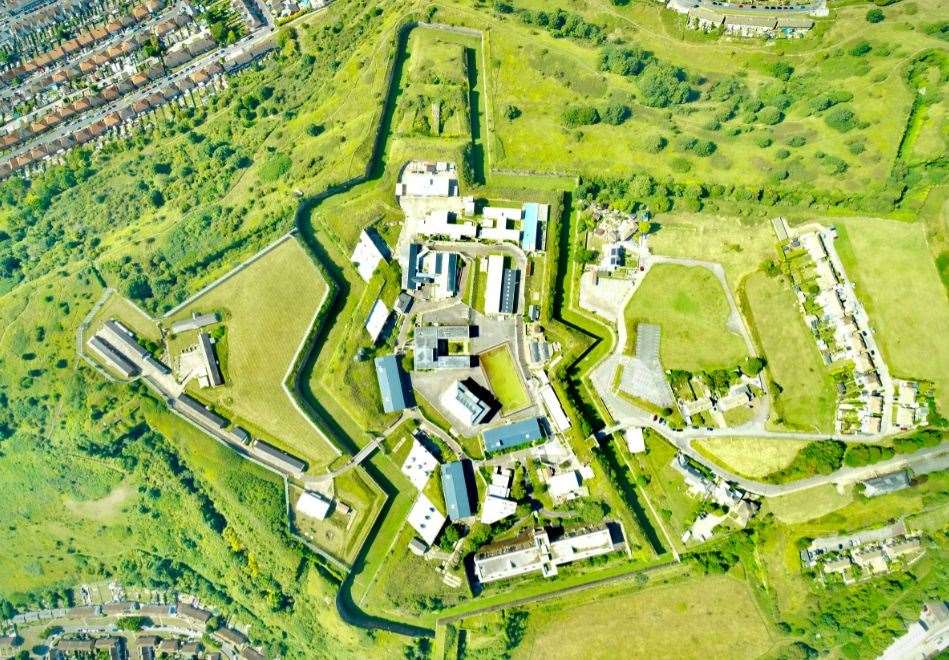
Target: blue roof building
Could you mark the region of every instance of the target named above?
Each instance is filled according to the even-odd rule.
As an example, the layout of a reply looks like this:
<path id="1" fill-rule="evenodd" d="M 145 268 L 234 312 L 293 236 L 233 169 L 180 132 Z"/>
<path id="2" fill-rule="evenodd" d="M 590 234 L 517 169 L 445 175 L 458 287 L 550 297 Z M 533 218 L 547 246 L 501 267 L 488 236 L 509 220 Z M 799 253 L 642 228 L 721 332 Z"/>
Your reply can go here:
<path id="1" fill-rule="evenodd" d="M 442 488 L 449 520 L 455 521 L 471 517 L 473 513 L 471 504 L 468 475 L 463 461 L 455 461 L 441 465 Z"/>
<path id="2" fill-rule="evenodd" d="M 495 452 L 531 443 L 542 438 L 543 434 L 540 424 L 540 418 L 535 417 L 488 430 L 483 433 L 483 439 L 486 452 Z"/>
<path id="3" fill-rule="evenodd" d="M 407 389 L 399 361 L 395 355 L 375 358 L 375 368 L 384 411 L 388 413 L 397 412 L 410 407 L 410 394 Z"/>
<path id="4" fill-rule="evenodd" d="M 522 233 L 521 244 L 522 249 L 526 252 L 531 252 L 538 249 L 539 223 L 547 220 L 548 206 L 533 202 L 528 202 L 523 205 Z"/>

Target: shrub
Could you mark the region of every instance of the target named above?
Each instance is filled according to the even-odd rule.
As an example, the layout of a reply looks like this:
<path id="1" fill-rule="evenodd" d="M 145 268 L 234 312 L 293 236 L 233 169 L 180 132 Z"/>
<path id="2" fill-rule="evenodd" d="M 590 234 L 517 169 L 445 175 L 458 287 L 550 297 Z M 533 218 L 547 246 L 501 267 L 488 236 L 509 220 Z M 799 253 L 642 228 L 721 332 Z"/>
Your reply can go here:
<path id="1" fill-rule="evenodd" d="M 660 135 L 654 135 L 648 138 L 647 137 L 644 147 L 649 153 L 658 153 L 664 149 L 668 145 L 668 140 L 664 137 Z"/>
<path id="2" fill-rule="evenodd" d="M 787 140 L 787 144 L 792 147 L 796 148 L 806 145 L 807 141 L 805 137 L 801 135 L 796 135 L 791 137 Z"/>
<path id="3" fill-rule="evenodd" d="M 772 137 L 766 133 L 762 133 L 755 136 L 754 141 L 757 146 L 761 148 L 766 148 L 770 146 L 773 142 Z"/>
<path id="4" fill-rule="evenodd" d="M 782 148 L 775 152 L 775 157 L 779 159 L 779 160 L 783 160 L 789 157 L 790 151 Z"/>
<path id="5" fill-rule="evenodd" d="M 601 118 L 597 109 L 592 106 L 569 106 L 562 112 L 562 120 L 565 126 L 573 128 L 586 125 L 591 125 L 599 123 Z"/>
<path id="6" fill-rule="evenodd" d="M 867 54 L 872 50 L 872 46 L 865 40 L 861 40 L 852 47 L 848 51 L 851 56 L 860 57 Z"/>
<path id="7" fill-rule="evenodd" d="M 847 107 L 836 107 L 825 115 L 825 123 L 832 128 L 840 132 L 847 132 L 853 129 L 857 126 L 857 118 L 853 111 Z"/>
<path id="8" fill-rule="evenodd" d="M 513 120 L 521 116 L 522 112 L 519 108 L 513 105 L 507 105 L 505 109 L 505 117 L 509 120 Z"/>
<path id="9" fill-rule="evenodd" d="M 670 162 L 670 168 L 674 171 L 678 173 L 686 173 L 691 170 L 691 166 L 690 162 L 686 159 L 679 157 L 673 158 Z"/>
<path id="10" fill-rule="evenodd" d="M 784 118 L 784 114 L 778 108 L 769 106 L 762 109 L 758 114 L 759 121 L 767 125 L 774 125 L 780 123 Z"/>
<path id="11" fill-rule="evenodd" d="M 612 125 L 619 125 L 625 122 L 632 114 L 631 110 L 627 105 L 616 102 L 607 105 L 604 109 L 602 116 L 603 121 Z"/>
<path id="12" fill-rule="evenodd" d="M 700 139 L 690 136 L 682 136 L 678 141 L 678 147 L 684 151 L 689 151 L 699 156 L 704 157 L 710 156 L 716 151 L 717 146 L 714 142 Z"/>
<path id="13" fill-rule="evenodd" d="M 789 80 L 795 69 L 791 65 L 784 61 L 780 61 L 772 64 L 770 72 L 773 76 L 781 80 L 785 81 Z"/>
<path id="14" fill-rule="evenodd" d="M 686 80 L 685 72 L 681 69 L 664 63 L 652 62 L 644 70 L 638 81 L 644 104 L 651 107 L 665 107 L 684 103 L 690 100 L 693 92 Z"/>
<path id="15" fill-rule="evenodd" d="M 497 12 L 504 14 L 509 14 L 514 11 L 514 7 L 509 3 L 502 0 L 495 0 L 494 7 Z"/>
<path id="16" fill-rule="evenodd" d="M 866 15 L 866 19 L 868 23 L 874 24 L 879 23 L 883 21 L 885 17 L 883 11 L 877 8 L 873 8 L 868 11 Z"/>
<path id="17" fill-rule="evenodd" d="M 626 76 L 635 76 L 640 74 L 652 57 L 650 53 L 638 47 L 623 47 L 610 45 L 603 48 L 600 53 L 599 66 L 601 70 Z"/>

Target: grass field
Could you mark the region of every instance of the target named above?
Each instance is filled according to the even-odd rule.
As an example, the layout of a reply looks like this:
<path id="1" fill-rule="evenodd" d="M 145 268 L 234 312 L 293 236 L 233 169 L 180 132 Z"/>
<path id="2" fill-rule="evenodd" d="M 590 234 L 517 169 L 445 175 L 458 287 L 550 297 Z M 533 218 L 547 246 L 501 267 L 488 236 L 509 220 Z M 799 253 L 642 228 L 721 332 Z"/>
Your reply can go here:
<path id="1" fill-rule="evenodd" d="M 771 633 L 758 610 L 748 586 L 732 577 L 716 576 L 646 589 L 639 593 L 604 598 L 578 605 L 562 602 L 549 606 L 529 610 L 527 635 L 514 654 L 514 658 L 614 658 L 618 649 L 617 644 L 621 639 L 624 657 L 649 657 L 661 649 L 661 656 L 681 658 L 749 658 L 761 655 L 772 646 Z"/>
<path id="2" fill-rule="evenodd" d="M 658 324 L 661 328 L 660 355 L 664 368 L 697 371 L 737 366 L 747 354 L 740 336 L 728 328 L 730 312 L 728 304 L 719 282 L 710 271 L 702 267 L 689 267 L 672 264 L 658 264 L 651 269 L 629 303 L 625 315 L 628 332 L 627 353 L 635 354 L 636 325 L 641 322 Z"/>
<path id="3" fill-rule="evenodd" d="M 836 486 L 828 484 L 786 495 L 767 499 L 767 510 L 774 514 L 775 518 L 786 524 L 797 524 L 820 518 L 848 505 L 853 501 L 853 488 L 848 488 L 842 493 L 838 491 Z"/>
<path id="4" fill-rule="evenodd" d="M 530 402 L 526 389 L 521 380 L 508 344 L 504 344 L 479 355 L 479 361 L 492 390 L 502 407 L 502 414 L 508 414 L 526 407 Z"/>
<path id="5" fill-rule="evenodd" d="M 324 297 L 326 285 L 315 266 L 296 240 L 290 239 L 239 273 L 191 303 L 168 321 L 189 317 L 193 310 L 203 311 L 216 310 L 224 315 L 228 344 L 227 367 L 228 382 L 220 388 L 200 390 L 199 395 L 246 422 L 252 431 L 259 431 L 282 447 L 307 459 L 310 471 L 318 471 L 334 458 L 336 452 L 294 404 L 282 386 L 297 350 L 309 330 L 310 324 Z"/>
<path id="6" fill-rule="evenodd" d="M 776 397 L 773 392 L 774 412 L 773 421 L 783 426 L 805 430 L 832 431 L 836 396 L 833 382 L 821 359 L 813 336 L 808 332 L 793 295 L 779 279 L 767 277 L 764 273 L 755 273 L 744 282 L 743 295 L 760 346 L 768 363 L 768 369 L 774 382 L 782 389 Z"/>
<path id="7" fill-rule="evenodd" d="M 894 376 L 931 380 L 937 384 L 937 401 L 942 411 L 949 410 L 949 342 L 945 341 L 944 333 L 934 332 L 936 328 L 949 328 L 949 302 L 946 289 L 941 282 L 928 244 L 924 226 L 919 223 L 909 224 L 875 219 L 841 219 L 837 224 L 843 228 L 837 246 L 848 274 L 857 287 L 857 292 L 869 314 L 889 367 Z"/>
<path id="8" fill-rule="evenodd" d="M 779 440 L 763 438 L 741 438 L 717 438 L 697 441 L 694 446 L 703 454 L 725 468 L 740 475 L 753 478 L 762 477 L 782 469 L 791 463 L 801 448 L 807 445 L 806 441 Z"/>

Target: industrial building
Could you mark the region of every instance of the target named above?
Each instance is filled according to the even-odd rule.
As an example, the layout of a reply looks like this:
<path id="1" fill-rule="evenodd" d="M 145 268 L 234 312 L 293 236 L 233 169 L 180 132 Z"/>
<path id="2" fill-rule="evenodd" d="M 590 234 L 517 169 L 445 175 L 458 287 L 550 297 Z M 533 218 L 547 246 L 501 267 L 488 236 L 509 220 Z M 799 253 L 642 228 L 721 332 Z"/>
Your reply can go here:
<path id="1" fill-rule="evenodd" d="M 431 475 L 439 464 L 439 462 L 431 452 L 416 438 L 413 442 L 410 452 L 404 461 L 401 467 L 401 471 L 409 480 L 416 489 L 420 491 L 424 489 Z"/>
<path id="2" fill-rule="evenodd" d="M 442 465 L 441 469 L 442 487 L 448 518 L 453 521 L 465 520 L 474 514 L 471 503 L 471 492 L 474 485 L 469 461 L 455 461 Z"/>
<path id="3" fill-rule="evenodd" d="M 408 388 L 397 356 L 390 355 L 376 358 L 374 363 L 384 412 L 389 413 L 398 412 L 412 406 L 410 386 Z"/>
<path id="4" fill-rule="evenodd" d="M 607 524 L 599 526 L 585 527 L 555 535 L 543 528 L 536 528 L 508 542 L 486 546 L 474 557 L 474 572 L 481 584 L 540 571 L 546 578 L 557 575 L 559 566 L 572 562 L 621 550 L 628 552 L 628 546 L 620 524 Z"/>
<path id="5" fill-rule="evenodd" d="M 176 334 L 199 329 L 217 323 L 219 320 L 218 314 L 214 313 L 201 314 L 193 313 L 192 317 L 175 322 L 171 326 L 171 333 Z"/>
<path id="6" fill-rule="evenodd" d="M 200 332 L 198 340 L 198 347 L 201 355 L 205 370 L 205 378 L 201 381 L 203 386 L 216 387 L 222 385 L 223 381 L 214 347 L 209 334 L 205 332 Z"/>
<path id="7" fill-rule="evenodd" d="M 469 426 L 474 426 L 484 421 L 491 411 L 490 403 L 480 397 L 461 381 L 455 381 L 442 395 L 441 402 L 445 409 L 456 418 Z"/>
<path id="8" fill-rule="evenodd" d="M 395 191 L 397 197 L 407 196 L 422 197 L 449 197 L 458 195 L 458 182 L 454 164 L 445 162 L 432 163 L 415 161 L 408 164 L 404 170 Z"/>
<path id="9" fill-rule="evenodd" d="M 496 452 L 518 447 L 543 439 L 544 435 L 540 422 L 542 418 L 536 417 L 497 427 L 484 431 L 482 436 L 486 452 Z"/>
<path id="10" fill-rule="evenodd" d="M 521 242 L 521 248 L 528 253 L 543 249 L 542 239 L 543 234 L 542 222 L 545 228 L 549 214 L 549 206 L 546 204 L 541 204 L 533 202 L 523 204 L 523 212 Z"/>
<path id="11" fill-rule="evenodd" d="M 436 369 L 452 369 L 469 368 L 471 364 L 471 356 L 458 354 L 454 355 L 449 354 L 449 342 L 460 342 L 470 339 L 470 327 L 466 325 L 460 326 L 444 325 L 442 326 L 428 326 L 416 328 L 414 336 L 413 366 L 416 371 Z"/>
<path id="12" fill-rule="evenodd" d="M 178 398 L 172 400 L 172 404 L 173 408 L 192 420 L 197 422 L 202 425 L 217 429 L 223 429 L 228 423 L 226 419 L 212 412 L 206 407 L 188 395 L 182 393 Z"/>
<path id="13" fill-rule="evenodd" d="M 298 475 L 303 473 L 306 468 L 305 462 L 261 440 L 257 440 L 252 449 L 254 454 L 259 458 L 282 472 L 292 475 Z"/>
<path id="14" fill-rule="evenodd" d="M 297 501 L 295 509 L 297 513 L 303 515 L 320 520 L 326 519 L 329 514 L 331 506 L 331 501 L 327 499 L 321 494 L 308 491 L 305 491 Z"/>
<path id="15" fill-rule="evenodd" d="M 139 368 L 135 365 L 109 343 L 97 335 L 95 335 L 89 340 L 88 344 L 94 353 L 125 378 L 130 378 L 136 375 L 140 372 Z"/>

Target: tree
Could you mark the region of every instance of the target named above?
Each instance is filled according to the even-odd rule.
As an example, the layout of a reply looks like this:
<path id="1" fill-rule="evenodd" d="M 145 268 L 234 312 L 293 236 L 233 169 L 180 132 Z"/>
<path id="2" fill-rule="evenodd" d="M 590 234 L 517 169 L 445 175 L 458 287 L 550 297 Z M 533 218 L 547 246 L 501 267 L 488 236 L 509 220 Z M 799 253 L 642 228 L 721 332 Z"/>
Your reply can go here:
<path id="1" fill-rule="evenodd" d="M 785 81 L 789 80 L 795 69 L 789 64 L 783 60 L 774 63 L 771 67 L 771 74 L 778 79 Z"/>
<path id="2" fill-rule="evenodd" d="M 606 106 L 602 115 L 603 121 L 612 125 L 619 125 L 625 122 L 632 114 L 631 109 L 625 104 L 613 102 Z"/>
<path id="3" fill-rule="evenodd" d="M 565 126 L 572 128 L 600 123 L 601 118 L 599 112 L 595 107 L 591 106 L 569 106 L 562 112 L 562 119 Z"/>
<path id="4" fill-rule="evenodd" d="M 143 616 L 127 616 L 119 619 L 116 623 L 117 627 L 121 630 L 132 632 L 137 631 L 152 625 L 152 621 L 149 617 Z"/>
<path id="5" fill-rule="evenodd" d="M 505 109 L 505 117 L 509 120 L 513 120 L 521 116 L 521 110 L 517 107 L 513 105 L 507 105 Z"/>
<path id="6" fill-rule="evenodd" d="M 147 279 L 142 275 L 137 275 L 128 282 L 126 288 L 126 292 L 129 297 L 136 300 L 144 300 L 152 297 L 153 292 Z"/>
<path id="7" fill-rule="evenodd" d="M 664 149 L 667 145 L 668 141 L 664 136 L 658 135 L 654 135 L 646 139 L 645 146 L 646 151 L 653 154 L 658 153 Z"/>
<path id="8" fill-rule="evenodd" d="M 866 14 L 866 19 L 868 23 L 874 24 L 882 22 L 885 18 L 885 15 L 882 10 L 877 8 L 874 8 L 869 10 Z"/>
<path id="9" fill-rule="evenodd" d="M 687 102 L 692 97 L 692 91 L 687 82 L 684 70 L 666 63 L 652 62 L 647 66 L 638 80 L 639 88 L 643 95 L 643 104 L 652 107 L 666 107 Z"/>

